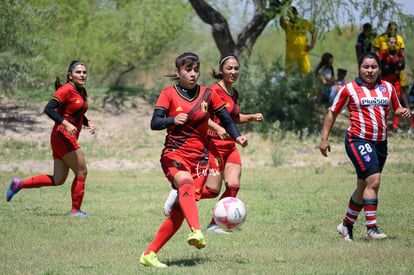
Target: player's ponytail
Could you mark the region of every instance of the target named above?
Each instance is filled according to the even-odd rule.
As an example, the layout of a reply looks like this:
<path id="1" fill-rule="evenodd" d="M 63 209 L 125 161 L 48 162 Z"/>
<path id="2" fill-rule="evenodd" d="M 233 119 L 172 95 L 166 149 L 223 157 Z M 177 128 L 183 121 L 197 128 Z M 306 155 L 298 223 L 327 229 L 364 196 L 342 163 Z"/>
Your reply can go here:
<path id="1" fill-rule="evenodd" d="M 58 77 L 56 77 L 55 84 L 55 89 L 58 90 L 62 85 L 60 81 L 60 78 Z"/>

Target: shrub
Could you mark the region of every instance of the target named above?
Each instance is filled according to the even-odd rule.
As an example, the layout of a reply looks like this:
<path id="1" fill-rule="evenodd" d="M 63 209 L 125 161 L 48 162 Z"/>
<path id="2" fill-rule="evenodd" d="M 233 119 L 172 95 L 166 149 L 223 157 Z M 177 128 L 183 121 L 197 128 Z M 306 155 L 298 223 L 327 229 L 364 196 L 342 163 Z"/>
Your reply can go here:
<path id="1" fill-rule="evenodd" d="M 264 115 L 265 123 L 259 126 L 250 126 L 255 128 L 259 127 L 262 131 L 267 132 L 275 122 L 279 121 L 281 129 L 294 131 L 300 134 L 300 136 L 311 133 L 315 133 L 320 129 L 321 123 L 321 109 L 315 103 L 314 97 L 316 96 L 314 81 L 311 75 L 301 75 L 297 73 L 290 73 L 286 76 L 278 58 L 276 59 L 270 67 L 266 65 L 266 61 L 263 57 L 258 60 L 252 62 L 247 59 L 243 59 L 241 66 L 242 73 L 237 84 L 237 88 L 240 92 L 240 105 L 241 113 L 255 113 L 260 112 Z"/>

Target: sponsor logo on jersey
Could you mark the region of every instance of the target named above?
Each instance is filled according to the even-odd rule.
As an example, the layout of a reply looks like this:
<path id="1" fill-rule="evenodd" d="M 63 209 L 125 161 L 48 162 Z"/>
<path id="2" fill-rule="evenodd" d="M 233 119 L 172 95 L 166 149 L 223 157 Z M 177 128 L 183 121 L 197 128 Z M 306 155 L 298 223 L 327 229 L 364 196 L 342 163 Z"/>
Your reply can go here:
<path id="1" fill-rule="evenodd" d="M 388 106 L 389 104 L 389 100 L 388 98 L 376 97 L 371 97 L 369 98 L 361 98 L 361 105 L 364 106 Z"/>
<path id="2" fill-rule="evenodd" d="M 227 102 L 225 106 L 226 107 L 230 107 L 231 106 L 229 102 Z"/>
<path id="3" fill-rule="evenodd" d="M 204 100 L 201 104 L 201 108 L 202 112 L 207 113 L 208 111 L 208 103 L 205 101 Z"/>
<path id="4" fill-rule="evenodd" d="M 182 107 L 180 106 L 176 108 L 177 113 L 178 112 L 183 111 Z"/>
<path id="5" fill-rule="evenodd" d="M 79 99 L 77 99 L 76 102 L 77 104 L 81 103 Z"/>

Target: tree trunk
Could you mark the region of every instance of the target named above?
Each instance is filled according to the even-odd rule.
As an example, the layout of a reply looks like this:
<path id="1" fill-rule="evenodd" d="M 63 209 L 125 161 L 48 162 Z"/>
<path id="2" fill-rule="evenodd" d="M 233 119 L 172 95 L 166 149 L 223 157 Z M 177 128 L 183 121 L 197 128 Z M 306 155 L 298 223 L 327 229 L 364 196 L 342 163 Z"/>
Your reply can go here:
<path id="1" fill-rule="evenodd" d="M 189 0 L 193 8 L 202 21 L 212 26 L 212 34 L 218 49 L 222 55 L 232 53 L 238 55 L 245 51 L 250 55 L 254 44 L 269 22 L 281 11 L 281 7 L 291 2 L 291 0 L 284 0 L 280 1 L 274 0 L 254 0 L 255 13 L 251 21 L 245 26 L 240 34 L 239 34 L 236 43 L 233 39 L 226 19 L 216 10 L 203 0 Z"/>

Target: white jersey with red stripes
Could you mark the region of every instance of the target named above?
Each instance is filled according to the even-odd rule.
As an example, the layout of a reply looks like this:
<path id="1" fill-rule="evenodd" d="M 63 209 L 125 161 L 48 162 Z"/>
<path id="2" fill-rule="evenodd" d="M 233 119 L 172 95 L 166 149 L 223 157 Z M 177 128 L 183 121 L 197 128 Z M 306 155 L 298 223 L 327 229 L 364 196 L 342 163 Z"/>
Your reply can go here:
<path id="1" fill-rule="evenodd" d="M 390 83 L 382 80 L 377 82 L 373 87 L 370 87 L 359 78 L 356 79 L 342 88 L 337 94 L 330 108 L 331 112 L 338 113 L 346 106 L 348 108 L 350 115 L 350 125 L 348 130 L 352 134 L 362 138 L 374 141 L 385 141 L 387 138 L 387 120 L 390 107 L 394 111 L 401 107 L 394 86 Z"/>

